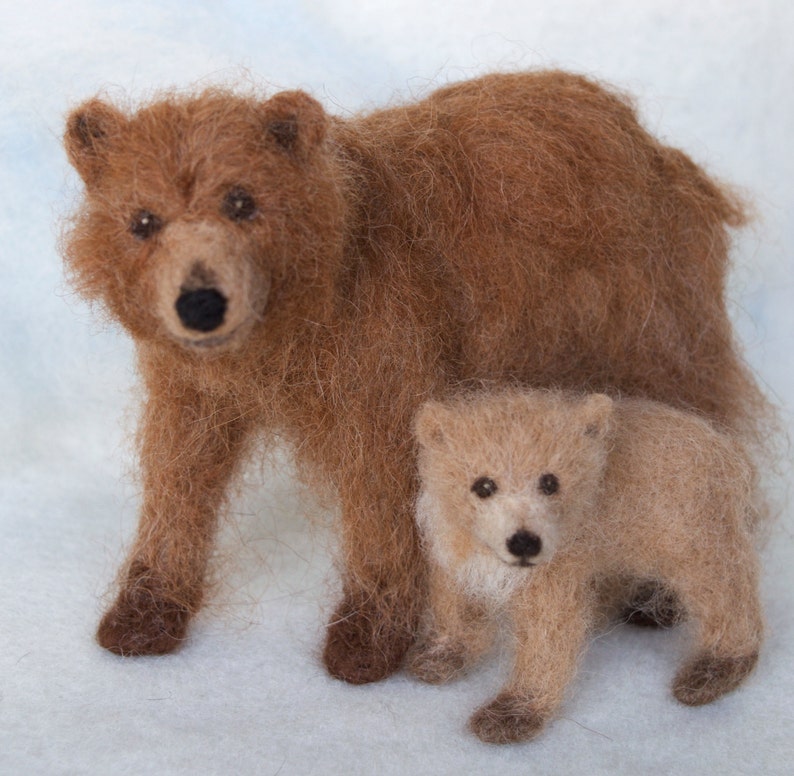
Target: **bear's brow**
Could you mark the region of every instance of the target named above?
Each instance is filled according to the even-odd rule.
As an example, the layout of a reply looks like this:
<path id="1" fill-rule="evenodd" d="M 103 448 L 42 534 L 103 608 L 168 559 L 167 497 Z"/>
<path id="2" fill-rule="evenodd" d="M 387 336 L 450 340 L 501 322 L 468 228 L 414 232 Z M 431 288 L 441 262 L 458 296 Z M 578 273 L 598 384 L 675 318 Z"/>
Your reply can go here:
<path id="1" fill-rule="evenodd" d="M 181 195 L 187 200 L 191 199 L 196 183 L 196 177 L 195 170 L 190 169 L 186 169 L 179 172 L 175 182 L 177 187 Z"/>

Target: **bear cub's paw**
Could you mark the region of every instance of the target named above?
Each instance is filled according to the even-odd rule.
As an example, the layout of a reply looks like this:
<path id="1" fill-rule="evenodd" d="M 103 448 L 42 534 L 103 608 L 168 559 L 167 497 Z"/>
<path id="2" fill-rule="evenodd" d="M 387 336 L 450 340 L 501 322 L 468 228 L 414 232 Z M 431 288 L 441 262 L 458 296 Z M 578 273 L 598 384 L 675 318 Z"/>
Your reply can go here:
<path id="1" fill-rule="evenodd" d="M 499 744 L 512 743 L 530 740 L 539 734 L 545 726 L 548 716 L 535 708 L 529 699 L 506 692 L 500 694 L 493 700 L 476 711 L 469 720 L 469 729 L 481 740 L 486 743 Z"/>
<path id="2" fill-rule="evenodd" d="M 461 643 L 451 639 L 442 639 L 434 640 L 430 639 L 420 644 L 408 655 L 408 670 L 415 678 L 430 684 L 442 684 L 450 681 L 464 674 L 469 665 L 466 647 Z"/>
<path id="3" fill-rule="evenodd" d="M 695 706 L 706 704 L 735 689 L 757 664 L 758 652 L 749 655 L 740 657 L 729 657 L 709 655 L 700 655 L 688 663 L 678 672 L 673 685 L 673 693 L 677 700 L 686 705 Z"/>

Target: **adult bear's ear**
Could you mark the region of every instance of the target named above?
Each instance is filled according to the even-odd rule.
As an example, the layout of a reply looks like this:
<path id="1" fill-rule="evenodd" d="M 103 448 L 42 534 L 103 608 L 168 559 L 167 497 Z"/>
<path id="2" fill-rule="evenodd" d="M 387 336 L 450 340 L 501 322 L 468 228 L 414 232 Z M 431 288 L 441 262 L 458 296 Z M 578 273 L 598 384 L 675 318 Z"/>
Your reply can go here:
<path id="1" fill-rule="evenodd" d="M 284 91 L 275 95 L 264 104 L 268 137 L 278 149 L 300 160 L 308 159 L 313 150 L 321 144 L 326 136 L 329 123 L 329 117 L 319 102 L 302 91 Z"/>
<path id="2" fill-rule="evenodd" d="M 582 401 L 582 411 L 584 424 L 584 434 L 591 437 L 601 438 L 607 435 L 611 429 L 614 410 L 614 402 L 610 397 L 604 394 L 592 394 Z"/>
<path id="3" fill-rule="evenodd" d="M 442 403 L 435 401 L 427 401 L 417 411 L 414 421 L 414 432 L 419 445 L 424 448 L 438 448 L 443 446 L 446 440 L 445 423 L 447 416 L 447 408 Z"/>
<path id="4" fill-rule="evenodd" d="M 88 186 L 97 182 L 107 164 L 108 155 L 126 122 L 126 118 L 114 107 L 98 99 L 92 99 L 71 112 L 67 119 L 64 143 L 69 160 Z"/>

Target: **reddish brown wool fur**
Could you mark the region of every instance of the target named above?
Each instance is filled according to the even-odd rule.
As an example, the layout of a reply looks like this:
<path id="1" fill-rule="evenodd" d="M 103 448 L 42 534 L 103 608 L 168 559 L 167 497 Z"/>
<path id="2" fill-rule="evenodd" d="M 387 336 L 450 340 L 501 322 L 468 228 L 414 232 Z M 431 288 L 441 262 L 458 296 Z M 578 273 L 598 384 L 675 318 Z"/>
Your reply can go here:
<path id="1" fill-rule="evenodd" d="M 471 717 L 470 727 L 484 742 L 503 743 L 534 738 L 559 708 L 589 634 L 610 608 L 653 586 L 662 601 L 673 602 L 690 620 L 693 643 L 673 682 L 674 697 L 688 705 L 705 704 L 736 688 L 756 665 L 763 629 L 758 590 L 758 565 L 752 528 L 756 521 L 753 494 L 754 473 L 743 446 L 730 434 L 720 432 L 700 417 L 641 399 L 613 400 L 603 394 L 572 396 L 556 391 L 504 391 L 442 403 L 428 402 L 417 415 L 421 485 L 417 516 L 430 561 L 430 608 L 423 635 L 409 661 L 414 675 L 434 684 L 459 676 L 489 648 L 497 626 L 495 614 L 506 614 L 516 647 L 512 672 L 499 694 Z"/>
<path id="2" fill-rule="evenodd" d="M 139 442 L 144 495 L 138 534 L 122 577 L 120 594 L 99 627 L 99 643 L 123 655 L 165 652 L 177 646 L 201 600 L 219 509 L 256 432 L 276 432 L 292 443 L 301 469 L 313 482 L 336 489 L 341 503 L 344 597 L 329 627 L 324 658 L 330 674 L 356 683 L 378 679 L 396 670 L 412 640 L 425 597 L 425 569 L 411 513 L 416 488 L 411 419 L 420 401 L 478 381 L 615 390 L 693 407 L 751 434 L 761 399 L 737 353 L 724 301 L 728 240 L 725 227 L 743 223 L 742 208 L 684 155 L 647 135 L 626 100 L 583 78 L 557 72 L 489 76 L 440 89 L 422 101 L 346 120 L 329 118 L 318 103 L 301 92 L 284 92 L 266 101 L 213 89 L 194 96 L 167 95 L 131 114 L 95 99 L 70 115 L 64 140 L 71 161 L 85 182 L 85 199 L 64 240 L 65 261 L 79 291 L 102 304 L 134 337 L 147 397 Z M 174 305 L 196 288 L 223 299 L 222 324 L 206 331 L 184 326 Z"/>

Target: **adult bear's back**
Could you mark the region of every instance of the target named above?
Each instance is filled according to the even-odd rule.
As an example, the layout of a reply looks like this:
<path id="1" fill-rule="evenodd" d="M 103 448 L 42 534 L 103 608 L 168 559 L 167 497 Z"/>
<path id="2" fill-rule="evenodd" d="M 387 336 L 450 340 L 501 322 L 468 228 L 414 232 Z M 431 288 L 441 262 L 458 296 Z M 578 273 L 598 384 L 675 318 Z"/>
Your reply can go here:
<path id="1" fill-rule="evenodd" d="M 531 384 L 620 391 L 693 407 L 748 431 L 763 402 L 737 351 L 725 305 L 729 239 L 727 227 L 743 224 L 742 205 L 681 152 L 661 144 L 642 128 L 628 99 L 578 75 L 551 72 L 496 74 L 444 87 L 420 101 L 383 110 L 336 125 L 336 137 L 346 156 L 357 193 L 356 250 L 374 277 L 401 298 L 401 304 L 440 297 L 447 354 L 455 380 L 513 378 Z"/>

